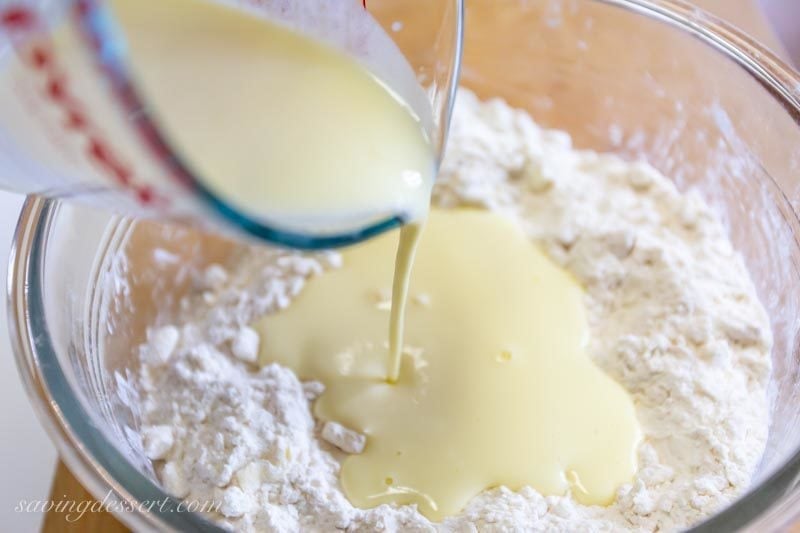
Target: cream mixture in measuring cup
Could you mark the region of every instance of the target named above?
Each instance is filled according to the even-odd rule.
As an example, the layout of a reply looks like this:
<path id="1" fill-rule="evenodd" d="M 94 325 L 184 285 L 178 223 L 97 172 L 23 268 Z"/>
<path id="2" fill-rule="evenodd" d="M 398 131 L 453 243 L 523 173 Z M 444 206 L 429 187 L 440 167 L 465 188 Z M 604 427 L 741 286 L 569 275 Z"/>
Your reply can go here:
<path id="1" fill-rule="evenodd" d="M 109 2 L 126 35 L 127 49 L 140 88 L 159 123 L 199 176 L 222 198 L 254 216 L 265 214 L 291 227 L 302 227 L 320 219 L 333 225 L 342 220 L 374 217 L 397 212 L 409 220 L 425 218 L 436 163 L 434 151 L 421 118 L 397 94 L 353 59 L 336 50 L 261 17 L 207 0 L 171 0 L 152 2 L 113 0 Z"/>
<path id="2" fill-rule="evenodd" d="M 353 242 L 418 216 L 425 210 L 446 116 L 433 113 L 430 99 L 442 97 L 438 88 L 425 92 L 394 42 L 358 2 L 269 0 L 143 2 L 84 0 L 74 2 L 14 3 L 0 5 L 0 123 L 6 134 L 0 136 L 0 187 L 49 197 L 66 198 L 120 211 L 194 224 L 220 231 L 306 248 Z M 455 65 L 455 58 L 439 57 L 441 64 Z"/>

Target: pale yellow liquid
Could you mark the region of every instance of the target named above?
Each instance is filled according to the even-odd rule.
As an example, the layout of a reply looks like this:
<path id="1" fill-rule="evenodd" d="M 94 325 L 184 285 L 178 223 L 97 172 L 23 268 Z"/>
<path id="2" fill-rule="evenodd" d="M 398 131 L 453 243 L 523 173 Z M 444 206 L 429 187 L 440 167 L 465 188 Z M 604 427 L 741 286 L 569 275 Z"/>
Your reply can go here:
<path id="1" fill-rule="evenodd" d="M 401 368 L 406 310 L 410 286 L 412 269 L 424 226 L 424 221 L 417 220 L 401 229 L 395 260 L 395 266 L 392 290 L 392 297 L 389 326 L 389 360 L 387 368 L 387 381 L 394 384 L 399 378 Z"/>
<path id="2" fill-rule="evenodd" d="M 588 333 L 580 286 L 532 245 L 516 225 L 496 214 L 480 211 L 432 212 L 419 245 L 411 287 L 401 373 L 396 385 L 386 383 L 386 331 L 390 314 L 377 295 L 391 287 L 395 237 L 388 234 L 344 252 L 344 267 L 312 279 L 289 308 L 264 318 L 255 326 L 262 332 L 262 363 L 277 361 L 295 370 L 301 378 L 321 380 L 327 388 L 314 406 L 318 418 L 336 421 L 368 436 L 364 453 L 346 458 L 340 479 L 348 497 L 358 507 L 372 507 L 383 503 L 414 504 L 431 519 L 438 520 L 458 511 L 480 491 L 500 484 L 516 489 L 528 485 L 547 495 L 572 492 L 581 503 L 609 504 L 619 486 L 631 480 L 636 467 L 635 452 L 640 436 L 632 402 L 623 389 L 594 365 L 585 352 Z"/>
<path id="3" fill-rule="evenodd" d="M 217 194 L 246 212 L 286 228 L 313 232 L 352 227 L 355 220 L 373 222 L 398 213 L 410 219 L 422 216 L 427 209 L 435 166 L 434 152 L 417 117 L 389 89 L 347 55 L 245 11 L 204 0 L 113 0 L 109 1 L 125 33 L 129 54 L 138 86 L 158 122 L 191 167 Z"/>
<path id="4" fill-rule="evenodd" d="M 316 232 L 320 228 L 352 228 L 355 221 L 372 221 L 399 214 L 410 220 L 398 249 L 393 317 L 389 334 L 391 341 L 388 380 L 396 380 L 399 369 L 406 295 L 420 223 L 427 213 L 435 163 L 433 151 L 418 119 L 393 93 L 349 57 L 304 36 L 243 11 L 204 0 L 111 0 L 112 8 L 125 33 L 130 60 L 138 86 L 159 123 L 189 163 L 215 192 L 241 209 L 295 230 Z"/>

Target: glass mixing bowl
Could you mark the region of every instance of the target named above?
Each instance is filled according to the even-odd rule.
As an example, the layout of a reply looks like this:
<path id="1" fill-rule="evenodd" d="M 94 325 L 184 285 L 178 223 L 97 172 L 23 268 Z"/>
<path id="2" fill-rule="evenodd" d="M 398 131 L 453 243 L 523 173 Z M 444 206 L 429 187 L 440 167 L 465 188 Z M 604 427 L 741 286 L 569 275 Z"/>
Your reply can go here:
<path id="1" fill-rule="evenodd" d="M 664 0 L 469 0 L 462 82 L 483 97 L 498 96 L 529 110 L 541 124 L 569 131 L 578 147 L 619 153 L 627 158 L 644 158 L 676 181 L 680 189 L 696 188 L 715 207 L 728 225 L 733 242 L 744 255 L 761 298 L 770 315 L 775 337 L 771 427 L 768 446 L 750 490 L 731 506 L 697 527 L 702 531 L 726 531 L 747 527 L 760 531 L 780 529 L 800 515 L 800 355 L 797 333 L 800 326 L 800 223 L 800 78 L 763 48 L 726 25 L 684 3 Z M 136 347 L 144 338 L 146 325 L 166 320 L 190 285 L 192 269 L 233 260 L 238 244 L 188 230 L 126 219 L 33 197 L 24 206 L 16 236 L 8 285 L 11 329 L 21 374 L 41 418 L 70 469 L 94 496 L 153 501 L 165 498 L 137 437 L 137 398 L 128 381 L 136 365 Z M 175 510 L 176 501 L 169 499 L 167 505 L 147 512 L 120 513 L 119 518 L 133 528 L 216 529 L 199 515 Z M 369 1 L 370 10 L 404 10 L 382 13 L 386 20 L 424 16 L 425 0 L 386 3 Z M 412 62 L 431 52 L 402 29 L 397 34 Z"/>

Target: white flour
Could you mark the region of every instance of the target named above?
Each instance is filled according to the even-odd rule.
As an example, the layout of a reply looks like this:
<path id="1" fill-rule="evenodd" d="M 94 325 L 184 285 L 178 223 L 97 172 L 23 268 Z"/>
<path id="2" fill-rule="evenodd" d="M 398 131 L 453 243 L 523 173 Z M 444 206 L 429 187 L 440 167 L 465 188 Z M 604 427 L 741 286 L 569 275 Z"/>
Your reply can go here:
<path id="1" fill-rule="evenodd" d="M 767 318 L 739 256 L 733 251 L 722 225 L 696 195 L 680 195 L 669 181 L 647 165 L 627 163 L 614 156 L 572 150 L 567 134 L 539 129 L 526 114 L 497 101 L 480 104 L 471 92 L 460 92 L 447 154 L 433 199 L 438 206 L 477 205 L 511 214 L 550 255 L 584 283 L 592 336 L 589 352 L 596 362 L 631 393 L 645 437 L 639 452 L 639 470 L 632 484 L 620 487 L 617 501 L 608 508 L 581 506 L 569 497 L 544 497 L 528 487 L 516 493 L 503 488 L 479 494 L 463 512 L 439 525 L 444 530 L 540 530 L 545 531 L 675 530 L 695 523 L 731 501 L 746 488 L 766 443 L 768 417 L 766 390 L 770 368 L 771 335 Z M 283 251 L 249 249 L 229 272 L 215 266 L 207 271 L 174 326 L 154 329 L 141 352 L 143 364 L 138 385 L 143 403 L 143 442 L 166 488 L 179 497 L 222 500 L 222 515 L 213 517 L 238 530 L 431 530 L 431 524 L 412 507 L 356 510 L 339 490 L 337 472 L 343 454 L 319 438 L 323 428 L 311 416 L 311 401 L 322 391 L 319 383 L 301 383 L 292 372 L 275 364 L 259 370 L 252 365 L 259 338 L 243 327 L 258 316 L 290 304 L 307 277 L 341 265 L 338 253 L 305 256 Z M 342 433 L 342 428 L 326 428 L 327 436 L 357 450 L 358 435 Z"/>

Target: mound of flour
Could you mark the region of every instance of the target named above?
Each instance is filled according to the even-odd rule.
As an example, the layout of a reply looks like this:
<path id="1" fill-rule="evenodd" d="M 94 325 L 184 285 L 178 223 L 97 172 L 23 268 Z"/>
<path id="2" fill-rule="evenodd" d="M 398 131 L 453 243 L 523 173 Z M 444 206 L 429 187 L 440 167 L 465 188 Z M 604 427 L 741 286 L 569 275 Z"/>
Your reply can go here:
<path id="1" fill-rule="evenodd" d="M 768 422 L 766 391 L 770 369 L 771 331 L 740 256 L 734 251 L 720 222 L 695 194 L 680 195 L 669 180 L 644 163 L 628 163 L 615 156 L 572 150 L 567 134 L 540 129 L 528 115 L 497 100 L 480 103 L 472 93 L 460 91 L 448 151 L 434 195 L 434 204 L 442 207 L 475 206 L 501 211 L 516 218 L 535 242 L 583 283 L 592 336 L 589 348 L 592 359 L 632 394 L 644 435 L 639 451 L 639 470 L 631 484 L 620 487 L 616 502 L 608 507 L 582 506 L 568 495 L 544 497 L 529 487 L 515 492 L 502 487 L 476 496 L 464 511 L 438 525 L 444 531 L 525 529 L 547 531 L 673 530 L 695 523 L 726 505 L 745 489 L 765 447 Z M 300 382 L 290 370 L 274 364 L 260 369 L 253 364 L 260 339 L 247 325 L 257 317 L 289 305 L 308 277 L 345 266 L 337 253 L 306 255 L 270 249 L 249 249 L 227 270 L 215 265 L 198 275 L 197 287 L 171 325 L 151 329 L 140 354 L 142 364 L 137 384 L 142 404 L 142 434 L 145 454 L 152 458 L 164 487 L 177 496 L 221 501 L 220 513 L 211 517 L 237 530 L 431 530 L 431 523 L 411 507 L 382 506 L 367 510 L 353 508 L 339 488 L 337 474 L 343 454 L 320 438 L 321 429 L 312 416 L 311 405 L 323 385 Z"/>

